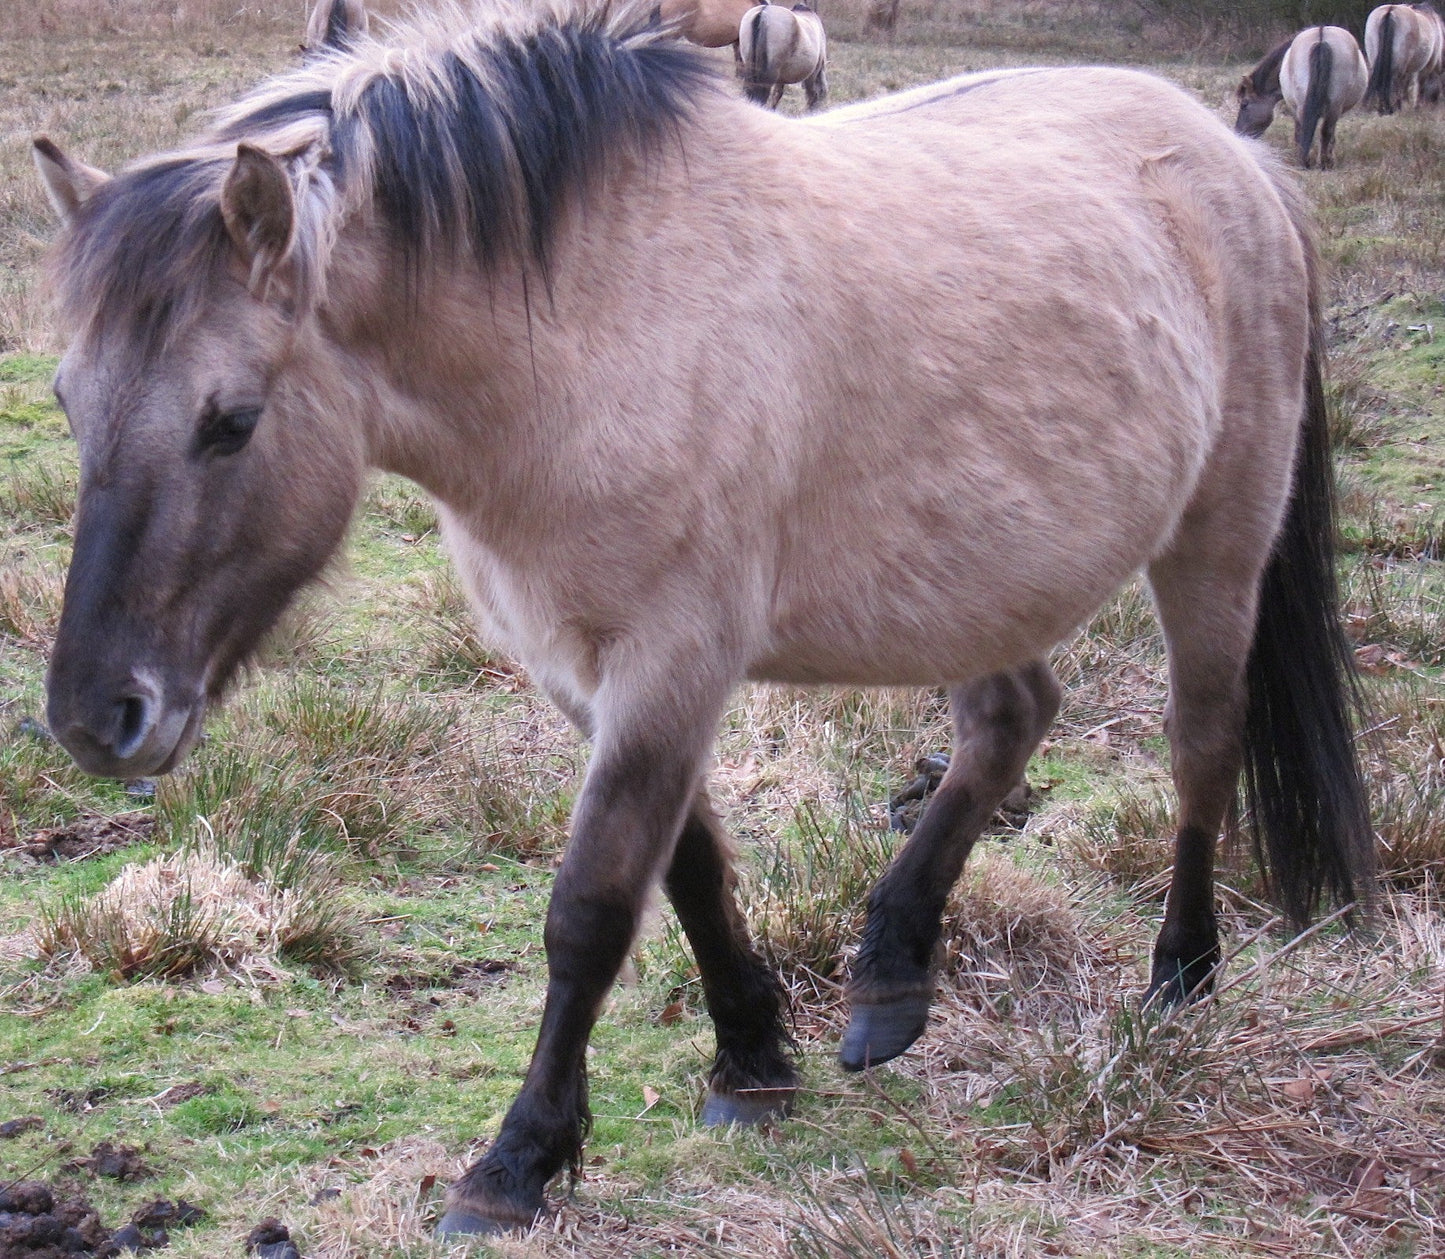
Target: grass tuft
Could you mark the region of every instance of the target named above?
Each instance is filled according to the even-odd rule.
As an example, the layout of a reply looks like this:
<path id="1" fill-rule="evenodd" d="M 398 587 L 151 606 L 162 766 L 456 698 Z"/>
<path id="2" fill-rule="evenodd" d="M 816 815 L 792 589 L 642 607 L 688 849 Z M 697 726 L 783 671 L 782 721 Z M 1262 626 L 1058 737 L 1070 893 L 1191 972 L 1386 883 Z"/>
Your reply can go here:
<path id="1" fill-rule="evenodd" d="M 184 978 L 206 971 L 222 970 L 256 979 L 279 979 L 283 961 L 336 971 L 348 970 L 363 954 L 356 915 L 346 907 L 335 878 L 315 854 L 282 853 L 273 869 L 249 871 L 214 845 L 203 845 L 126 867 L 112 883 L 96 895 L 70 895 L 43 909 L 36 934 L 40 955 L 47 958 L 82 957 L 97 971 L 119 981 Z"/>

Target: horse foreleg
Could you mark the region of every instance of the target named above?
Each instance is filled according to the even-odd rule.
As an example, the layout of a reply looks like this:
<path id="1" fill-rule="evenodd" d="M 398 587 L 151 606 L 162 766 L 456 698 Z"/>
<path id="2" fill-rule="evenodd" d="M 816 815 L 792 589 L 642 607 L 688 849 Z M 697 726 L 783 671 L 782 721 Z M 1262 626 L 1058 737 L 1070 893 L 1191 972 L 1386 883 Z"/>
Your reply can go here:
<path id="1" fill-rule="evenodd" d="M 716 712 L 707 705 L 706 721 L 679 723 L 676 710 L 649 727 L 629 723 L 630 736 L 600 721 L 598 743 L 575 814 L 572 837 L 552 893 L 544 933 L 549 976 L 539 1037 L 524 1084 L 488 1153 L 451 1187 L 438 1234 L 489 1234 L 529 1225 L 545 1210 L 544 1186 L 563 1167 L 580 1168 L 582 1144 L 590 1125 L 584 1055 L 593 1024 L 634 938 L 646 897 L 679 836 L 685 811 L 694 793 Z"/>
<path id="2" fill-rule="evenodd" d="M 779 82 L 775 82 L 772 86 L 769 92 L 766 104 L 769 109 L 777 110 L 786 89 L 786 84 Z"/>
<path id="3" fill-rule="evenodd" d="M 933 989 L 932 961 L 947 898 L 977 837 L 1007 792 L 1017 784 L 1032 752 L 1056 715 L 1061 691 L 1048 663 L 1040 660 L 949 691 L 956 741 L 949 767 L 915 831 L 869 897 L 867 924 L 848 987 L 852 1013 L 839 1056 L 845 1069 L 858 1070 L 887 1060 L 906 1050 L 923 1032 Z"/>
<path id="4" fill-rule="evenodd" d="M 717 1049 L 702 1114 L 703 1124 L 752 1123 L 787 1112 L 797 1087 L 798 1076 L 789 1052 L 791 1040 L 786 1028 L 788 1002 L 780 980 L 754 949 L 735 897 L 736 879 L 724 835 L 705 797 L 699 794 L 684 824 L 663 884 L 696 959 L 707 1007 L 716 1029 Z"/>

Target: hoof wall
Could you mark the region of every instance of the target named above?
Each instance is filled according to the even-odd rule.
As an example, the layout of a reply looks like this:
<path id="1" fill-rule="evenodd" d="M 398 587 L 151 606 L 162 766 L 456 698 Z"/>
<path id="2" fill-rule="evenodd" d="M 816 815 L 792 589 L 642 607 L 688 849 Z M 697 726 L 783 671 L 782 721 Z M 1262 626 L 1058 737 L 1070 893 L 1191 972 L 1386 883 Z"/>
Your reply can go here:
<path id="1" fill-rule="evenodd" d="M 930 998 L 921 995 L 879 1003 L 858 1003 L 853 1006 L 850 1020 L 840 1050 L 840 1063 L 846 1071 L 857 1071 L 886 1062 L 907 1050 L 922 1034 L 926 1025 Z"/>
<path id="2" fill-rule="evenodd" d="M 1212 991 L 1219 963 L 1217 957 L 1207 962 L 1195 962 L 1185 965 L 1174 962 L 1162 964 L 1156 960 L 1151 976 L 1151 981 L 1141 1000 L 1141 1007 L 1168 1010 L 1203 998 Z"/>
<path id="3" fill-rule="evenodd" d="M 447 1210 L 436 1226 L 435 1237 L 444 1238 L 469 1236 L 482 1237 L 493 1237 L 500 1236 L 520 1226 L 507 1224 L 462 1208 L 452 1208 Z"/>
<path id="4" fill-rule="evenodd" d="M 735 1124 L 746 1127 L 756 1126 L 785 1117 L 790 1113 L 796 1089 L 790 1087 L 767 1089 L 763 1088 L 726 1092 L 709 1089 L 702 1108 L 700 1119 L 704 1127 L 722 1127 Z"/>

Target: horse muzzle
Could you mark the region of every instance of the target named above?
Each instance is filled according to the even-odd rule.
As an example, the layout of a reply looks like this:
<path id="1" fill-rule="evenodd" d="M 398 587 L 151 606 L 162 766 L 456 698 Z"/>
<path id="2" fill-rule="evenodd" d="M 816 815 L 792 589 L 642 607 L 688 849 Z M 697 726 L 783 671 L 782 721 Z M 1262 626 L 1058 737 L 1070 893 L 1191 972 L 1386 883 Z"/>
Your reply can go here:
<path id="1" fill-rule="evenodd" d="M 48 721 L 52 733 L 83 770 L 94 775 L 128 779 L 170 772 L 196 742 L 204 714 L 205 702 L 200 696 L 187 703 L 170 702 L 158 680 L 147 671 L 137 670 L 111 686 L 90 678 L 69 686 L 53 672 L 49 682 Z"/>

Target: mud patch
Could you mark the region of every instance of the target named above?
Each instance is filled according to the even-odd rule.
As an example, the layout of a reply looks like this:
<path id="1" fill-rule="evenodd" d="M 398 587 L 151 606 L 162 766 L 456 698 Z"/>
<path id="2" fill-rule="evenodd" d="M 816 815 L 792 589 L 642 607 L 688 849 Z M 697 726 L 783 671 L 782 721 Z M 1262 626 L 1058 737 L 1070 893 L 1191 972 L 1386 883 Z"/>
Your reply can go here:
<path id="1" fill-rule="evenodd" d="M 27 838 L 0 836 L 0 852 L 14 852 L 42 863 L 57 863 L 61 861 L 77 861 L 111 853 L 149 839 L 155 833 L 155 817 L 147 811 L 133 811 L 114 815 L 88 814 L 66 825 L 37 831 Z"/>
<path id="2" fill-rule="evenodd" d="M 65 1166 L 68 1171 L 87 1171 L 95 1176 L 120 1181 L 132 1181 L 142 1179 L 153 1174 L 153 1169 L 144 1161 L 138 1148 L 127 1146 L 114 1147 L 109 1141 L 102 1141 L 96 1145 L 89 1157 L 73 1160 Z"/>
<path id="3" fill-rule="evenodd" d="M 39 1116 L 25 1116 L 0 1123 L 0 1139 L 12 1139 L 31 1131 L 43 1129 L 45 1125 L 44 1119 Z"/>
<path id="4" fill-rule="evenodd" d="M 440 1010 L 455 1003 L 458 998 L 474 998 L 505 983 L 507 974 L 513 969 L 513 962 L 490 958 L 457 963 L 442 975 L 425 972 L 394 972 L 383 981 L 383 987 L 389 996 L 405 1006 L 394 1020 L 407 1031 L 417 1032 L 424 1030 Z M 440 1024 L 441 1033 L 448 1036 L 456 1031 L 452 1020 L 447 1019 Z"/>

